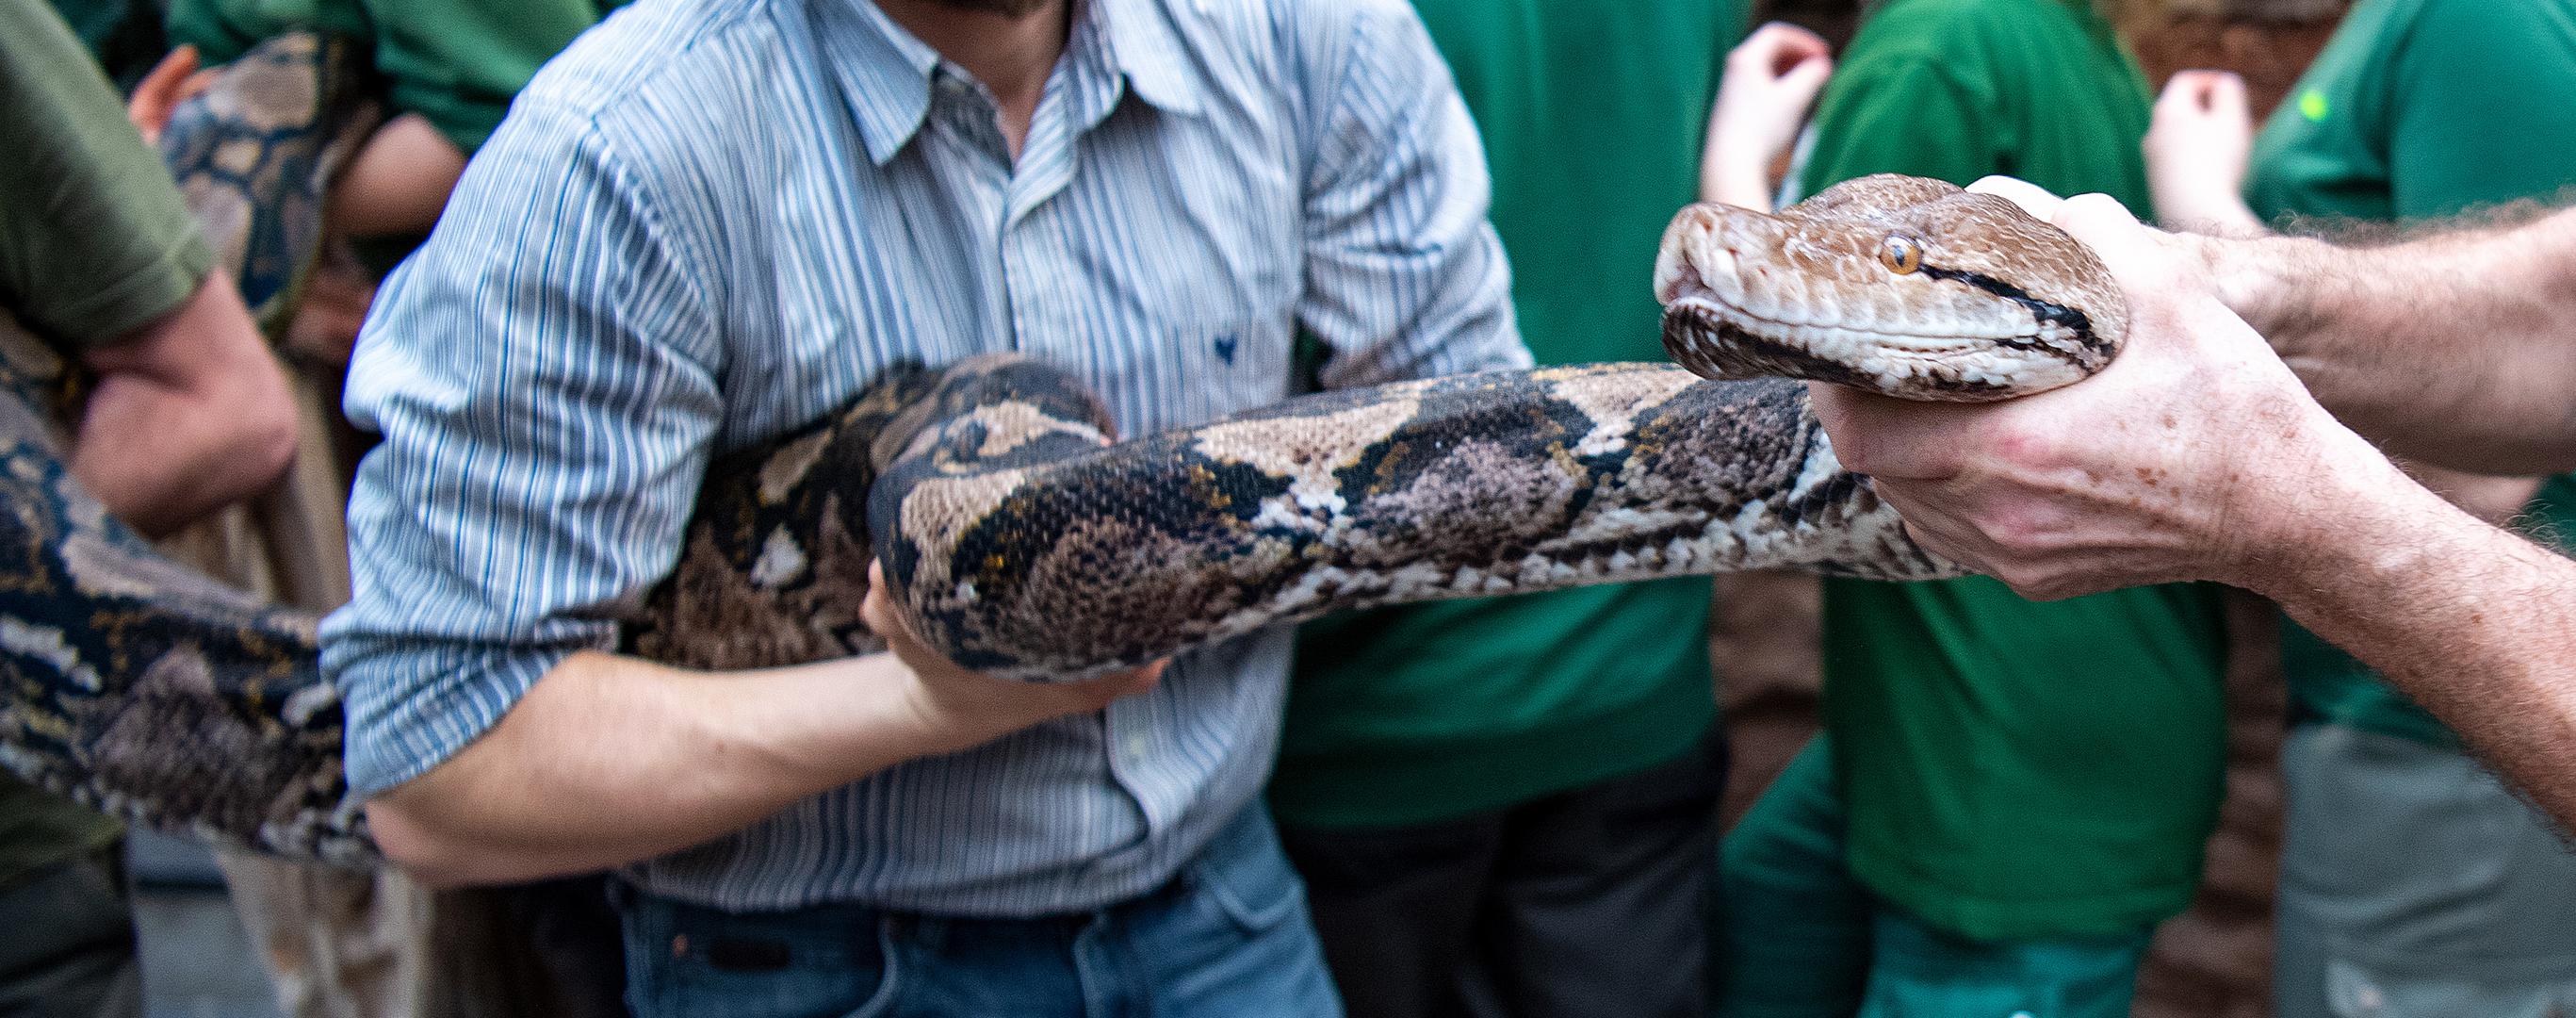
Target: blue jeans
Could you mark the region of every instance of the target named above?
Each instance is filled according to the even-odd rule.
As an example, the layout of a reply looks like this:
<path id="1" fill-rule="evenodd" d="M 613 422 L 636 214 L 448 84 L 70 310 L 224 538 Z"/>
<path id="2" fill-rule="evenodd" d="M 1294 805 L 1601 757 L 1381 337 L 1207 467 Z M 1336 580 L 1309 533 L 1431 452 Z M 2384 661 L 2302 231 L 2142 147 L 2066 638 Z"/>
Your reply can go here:
<path id="1" fill-rule="evenodd" d="M 731 913 L 621 888 L 629 1001 L 638 1018 L 871 1018 L 878 1016 L 1021 1016 L 1197 1018 L 1338 1017 L 1342 1013 L 1305 906 L 1304 891 L 1282 854 L 1264 809 L 1255 803 L 1171 883 L 1142 897 L 1091 912 L 1029 919 L 969 919 L 896 912 L 853 905 L 823 905 L 787 912 Z"/>

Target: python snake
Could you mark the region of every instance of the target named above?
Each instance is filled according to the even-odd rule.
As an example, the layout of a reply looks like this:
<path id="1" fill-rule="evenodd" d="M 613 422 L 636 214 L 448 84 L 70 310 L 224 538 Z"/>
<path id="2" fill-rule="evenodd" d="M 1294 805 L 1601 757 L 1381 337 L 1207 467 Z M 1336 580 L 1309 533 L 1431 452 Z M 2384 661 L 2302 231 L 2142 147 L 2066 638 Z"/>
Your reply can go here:
<path id="1" fill-rule="evenodd" d="M 1864 478 L 1840 469 L 1795 377 L 1845 383 L 1913 399 L 1988 400 L 2056 387 L 2098 370 L 2118 349 L 2127 305 L 2090 251 L 2002 200 L 1915 178 L 1877 177 L 1841 185 L 1774 216 L 1710 205 L 1684 209 L 1667 235 L 1656 273 L 1667 348 L 1681 365 L 1611 364 L 1476 374 L 1325 393 L 1190 428 L 1113 443 L 1114 424 L 1064 371 L 1014 356 L 888 371 L 837 417 L 711 468 L 675 570 L 625 623 L 623 650 L 680 667 L 725 669 L 794 664 L 880 649 L 858 616 L 872 550 L 918 635 L 961 663 L 1002 676 L 1057 681 L 1135 665 L 1258 628 L 1371 605 L 1742 569 L 1789 567 L 1892 580 L 1956 574 L 1913 544 Z M 0 766 L 130 820 L 278 854 L 358 865 L 375 859 L 363 815 L 342 776 L 340 701 L 318 670 L 313 616 L 264 606 L 162 559 L 75 484 L 47 427 L 45 367 L 13 357 L 0 368 L 0 536 Z"/>

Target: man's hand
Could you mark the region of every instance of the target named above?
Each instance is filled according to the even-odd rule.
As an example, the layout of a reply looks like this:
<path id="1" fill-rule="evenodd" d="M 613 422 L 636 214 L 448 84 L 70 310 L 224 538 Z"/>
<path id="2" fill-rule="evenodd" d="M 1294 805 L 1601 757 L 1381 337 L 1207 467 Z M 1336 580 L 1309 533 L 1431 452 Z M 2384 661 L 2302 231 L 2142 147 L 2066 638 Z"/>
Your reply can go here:
<path id="1" fill-rule="evenodd" d="M 288 354 L 345 371 L 376 291 L 376 285 L 339 237 L 325 235 L 322 254 L 311 267 L 281 345 Z"/>
<path id="2" fill-rule="evenodd" d="M 1869 475 L 1925 547 L 2004 581 L 2026 596 L 2049 599 L 2157 582 L 2211 578 L 2259 589 L 2280 558 L 2314 539 L 2305 502 L 2380 483 L 2411 486 L 2383 457 L 2316 405 L 2262 339 L 2220 302 L 2214 281 L 2187 244 L 2143 227 L 2113 199 L 2097 194 L 2061 201 L 2018 181 L 1987 181 L 1976 188 L 2013 198 L 2094 249 L 2119 279 L 2133 311 L 2127 349 L 2100 375 L 2061 390 L 1984 406 L 1912 403 L 1826 385 L 1813 386 L 1816 409 L 1845 465 Z"/>
<path id="3" fill-rule="evenodd" d="M 2186 70 L 2173 75 L 2154 106 L 2151 126 L 2143 142 L 2151 193 L 2164 223 L 2199 232 L 2234 234 L 2260 232 L 2263 225 L 2241 198 L 2254 132 L 2242 79 L 2228 71 Z"/>
<path id="4" fill-rule="evenodd" d="M 1728 55 L 1707 132 L 1701 172 L 1701 199 L 1766 210 L 1772 207 L 1771 170 L 1793 146 L 1809 108 L 1831 74 L 1830 46 L 1812 31 L 1778 21 L 1759 27 Z"/>
<path id="5" fill-rule="evenodd" d="M 1152 688 L 1169 661 L 1072 683 L 1034 683 L 999 679 L 965 669 L 921 643 L 888 597 L 880 563 L 869 563 L 869 592 L 861 610 L 863 622 L 888 641 L 890 651 L 908 669 L 911 681 L 905 701 L 928 737 L 952 750 L 965 749 L 1054 718 L 1098 711 L 1114 700 Z"/>

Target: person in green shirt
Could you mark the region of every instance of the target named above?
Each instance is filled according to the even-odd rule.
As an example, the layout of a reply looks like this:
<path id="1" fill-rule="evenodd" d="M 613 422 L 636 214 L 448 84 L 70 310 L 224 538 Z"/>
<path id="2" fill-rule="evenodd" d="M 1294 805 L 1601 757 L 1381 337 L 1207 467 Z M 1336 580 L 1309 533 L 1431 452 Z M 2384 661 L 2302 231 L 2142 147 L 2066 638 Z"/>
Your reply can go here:
<path id="1" fill-rule="evenodd" d="M 296 52 L 293 36 L 320 36 L 328 53 L 353 43 L 373 77 L 360 83 L 388 114 L 333 177 L 319 219 L 330 238 L 319 244 L 282 244 L 274 261 L 297 267 L 298 286 L 279 296 L 278 343 L 295 358 L 320 420 L 308 422 L 337 463 L 302 485 L 306 498 L 287 509 L 330 521 L 312 529 L 335 533 L 350 470 L 370 437 L 351 432 L 336 414 L 341 374 L 380 277 L 422 240 L 441 215 L 469 157 L 483 145 L 540 67 L 624 0 L 173 0 L 167 12 L 168 36 L 209 64 L 228 65 Z M 625 1014 L 622 955 L 603 877 L 587 876 L 500 888 L 431 890 L 396 871 L 358 872 L 222 851 L 216 856 L 242 921 L 288 1015 L 401 1012 L 545 1015 L 554 1018 Z M 256 553 L 305 566 L 314 608 L 328 610 L 348 595 L 345 561 L 298 557 L 291 526 Z M 138 105 L 166 113 L 187 101 L 186 89 L 144 96 L 173 75 L 163 71 L 138 88 Z M 287 215 L 275 196 L 253 193 L 254 215 Z"/>
<path id="2" fill-rule="evenodd" d="M 2284 853 L 2277 904 L 2276 1013 L 2288 1018 L 2336 1015 L 2538 1015 L 2576 1009 L 2576 856 L 2551 822 L 2465 753 L 2457 735 L 2352 658 L 2296 624 L 2285 622 L 2282 649 L 2294 720 L 2281 757 L 2286 791 Z M 2362 0 L 2253 141 L 2240 83 L 2219 74 L 2181 74 L 2159 102 L 2149 148 L 2152 175 L 2169 221 L 2244 233 L 2272 224 L 2416 223 L 2524 199 L 2557 200 L 2576 182 L 2576 1 L 2499 4 L 2470 0 Z M 2416 467 L 2427 484 L 2490 522 L 2520 515 L 2543 540 L 2576 550 L 2576 474 L 2543 480 L 2481 478 Z"/>
<path id="3" fill-rule="evenodd" d="M 0 147 L 0 344 L 11 358 L 58 356 L 80 367 L 87 389 L 70 442 L 72 471 L 112 512 L 150 532 L 160 533 L 267 486 L 284 471 L 295 441 L 283 376 L 227 279 L 220 275 L 161 165 L 130 123 L 109 83 L 68 27 L 44 0 L 0 0 L 0 124 L 7 124 L 11 143 Z M 114 856 L 122 829 L 112 820 L 0 773 L 0 931 L 0 1014 L 140 1014 L 132 931 Z"/>
<path id="4" fill-rule="evenodd" d="M 195 45 L 209 65 L 230 62 L 269 37 L 304 29 L 367 41 L 374 49 L 373 65 L 386 77 L 386 89 L 394 114 L 420 117 L 458 151 L 469 155 L 483 144 L 538 68 L 624 0 L 174 0 L 169 6 L 164 27 L 171 43 Z"/>
<path id="5" fill-rule="evenodd" d="M 172 0 L 164 24 L 170 45 L 193 47 L 199 59 L 216 66 L 236 60 L 266 40 L 296 31 L 349 39 L 367 45 L 373 68 L 382 78 L 388 118 L 352 157 L 333 185 L 325 216 L 335 234 L 352 239 L 365 267 L 379 275 L 413 247 L 433 226 L 468 159 L 484 143 L 538 68 L 624 0 Z M 359 306 L 337 309 L 353 319 L 363 315 L 364 287 L 347 296 Z M 352 286 L 324 284 L 321 297 L 327 300 Z"/>
<path id="6" fill-rule="evenodd" d="M 2046 604 L 2025 601 L 1991 578 L 1908 584 L 1826 580 L 1824 736 L 1804 751 L 1725 841 L 1719 1015 L 2126 1015 L 2151 929 L 2191 901 L 2223 788 L 2222 622 L 2215 589 L 2193 586 L 2133 589 Z M 1799 194 L 1869 173 L 1898 172 L 1968 183 L 1989 174 L 2012 174 L 2060 191 L 2105 191 L 2142 207 L 2148 195 L 2139 144 L 2149 121 L 2148 87 L 2104 15 L 2082 0 L 1890 0 L 1866 20 L 1821 101 Z"/>
<path id="7" fill-rule="evenodd" d="M 1723 760 L 1706 639 L 1711 583 L 1688 578 L 1518 597 L 1409 606 L 1320 620 L 1301 631 L 1280 756 L 1268 796 L 1290 857 L 1303 875 L 1326 955 L 1351 1014 L 1698 1015 L 1705 1006 L 1703 900 L 1710 891 Z M 1513 265 L 1513 303 L 1522 334 L 1540 364 L 1661 359 L 1659 314 L 1646 274 L 1672 213 L 1695 198 L 1703 127 L 1723 54 L 1745 31 L 1745 0 L 1590 3 L 1417 0 L 1415 5 L 1452 70 L 1486 145 L 1494 186 L 1491 216 Z"/>

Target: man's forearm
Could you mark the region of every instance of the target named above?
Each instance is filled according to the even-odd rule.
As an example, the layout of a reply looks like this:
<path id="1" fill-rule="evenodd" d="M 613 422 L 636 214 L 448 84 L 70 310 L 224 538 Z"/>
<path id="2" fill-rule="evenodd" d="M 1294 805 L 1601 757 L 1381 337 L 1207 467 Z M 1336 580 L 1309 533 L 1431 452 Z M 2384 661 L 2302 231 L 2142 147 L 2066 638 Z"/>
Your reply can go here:
<path id="1" fill-rule="evenodd" d="M 488 733 L 437 767 L 371 802 L 370 821 L 388 855 L 434 883 L 489 883 L 591 871 L 683 849 L 747 826 L 801 799 L 913 758 L 962 748 L 927 725 L 906 697 L 903 666 L 885 654 L 773 670 L 719 674 L 686 672 L 623 657 L 586 652 L 568 658 L 540 679 Z"/>
<path id="2" fill-rule="evenodd" d="M 87 401 L 73 448 L 70 470 L 113 514 L 144 533 L 158 535 L 274 484 L 291 462 L 297 442 L 297 411 L 283 373 L 227 278 L 216 273 L 177 309 L 116 344 L 83 355 L 99 382 Z"/>
<path id="3" fill-rule="evenodd" d="M 425 234 L 437 223 L 469 157 L 418 113 L 404 113 L 386 122 L 359 150 L 329 192 L 325 218 L 342 234 L 355 237 L 395 237 Z"/>
<path id="4" fill-rule="evenodd" d="M 2314 540 L 2301 542 L 2302 553 L 2248 574 L 2272 579 L 2252 584 L 2308 628 L 2371 665 L 2453 728 L 2561 823 L 2576 827 L 2576 624 L 2576 562 L 2470 517 L 2420 488 L 2400 482 L 2373 493 L 2355 490 L 2343 506 L 2320 506 L 2312 521 Z"/>
<path id="5" fill-rule="evenodd" d="M 2493 474 L 2541 474 L 2576 469 L 2576 210 L 2514 228 L 2467 229 L 2386 247 L 2344 248 L 2300 237 L 2202 241 L 2228 303 L 2269 339 L 2318 400 L 2346 423 L 2403 456 L 2442 466 Z"/>

